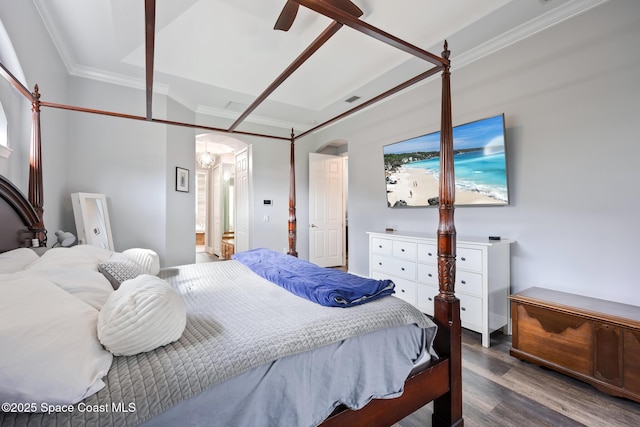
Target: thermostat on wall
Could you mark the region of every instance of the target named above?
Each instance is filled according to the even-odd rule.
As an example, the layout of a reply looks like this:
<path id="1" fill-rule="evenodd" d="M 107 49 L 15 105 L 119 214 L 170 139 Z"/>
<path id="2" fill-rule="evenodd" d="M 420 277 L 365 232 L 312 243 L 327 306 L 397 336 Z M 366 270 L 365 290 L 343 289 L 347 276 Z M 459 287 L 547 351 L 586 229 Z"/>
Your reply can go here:
<path id="1" fill-rule="evenodd" d="M 263 199 L 263 204 L 266 205 L 271 206 L 273 203 L 273 201 L 269 199 L 270 200 L 265 199 L 264 201 Z"/>

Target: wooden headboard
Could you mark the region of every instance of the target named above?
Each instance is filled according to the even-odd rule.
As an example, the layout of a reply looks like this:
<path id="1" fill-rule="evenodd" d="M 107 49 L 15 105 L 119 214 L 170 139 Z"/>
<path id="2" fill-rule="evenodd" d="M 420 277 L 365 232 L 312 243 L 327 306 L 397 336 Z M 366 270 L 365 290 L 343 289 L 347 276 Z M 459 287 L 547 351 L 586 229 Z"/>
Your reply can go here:
<path id="1" fill-rule="evenodd" d="M 38 225 L 40 221 L 35 210 L 20 190 L 4 177 L 0 175 L 0 225 L 0 252 L 2 252 L 20 247 L 26 247 L 31 245 L 31 239 L 35 237 L 37 232 L 41 231 Z"/>

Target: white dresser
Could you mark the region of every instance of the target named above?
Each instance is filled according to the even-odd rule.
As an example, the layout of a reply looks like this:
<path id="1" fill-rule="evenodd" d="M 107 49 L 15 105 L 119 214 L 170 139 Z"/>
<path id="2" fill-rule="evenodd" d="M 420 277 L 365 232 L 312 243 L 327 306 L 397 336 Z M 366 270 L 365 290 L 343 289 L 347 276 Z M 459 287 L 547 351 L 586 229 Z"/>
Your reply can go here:
<path id="1" fill-rule="evenodd" d="M 457 236 L 455 294 L 460 299 L 462 327 L 481 333 L 483 347 L 489 347 L 491 332 L 509 325 L 508 321 L 510 284 L 510 248 L 511 240 L 492 240 Z M 433 315 L 434 307 L 433 301 L 438 292 L 437 247 L 437 238 L 436 234 L 403 232 L 369 232 L 369 276 L 378 279 L 392 279 L 396 286 L 396 296 L 410 302 L 426 314 Z"/>

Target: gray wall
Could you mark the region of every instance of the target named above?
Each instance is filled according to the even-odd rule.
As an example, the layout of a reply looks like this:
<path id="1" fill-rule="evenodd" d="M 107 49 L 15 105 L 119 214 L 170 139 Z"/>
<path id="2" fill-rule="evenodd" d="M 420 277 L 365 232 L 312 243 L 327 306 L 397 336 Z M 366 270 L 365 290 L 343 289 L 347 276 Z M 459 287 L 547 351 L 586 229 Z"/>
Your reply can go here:
<path id="1" fill-rule="evenodd" d="M 640 292 L 635 291 L 634 260 L 640 230 L 635 224 L 640 206 L 636 184 L 640 177 L 635 162 L 640 152 L 633 123 L 640 115 L 640 58 L 636 53 L 640 38 L 640 2 L 633 0 L 614 0 L 457 70 L 455 63 L 455 36 L 450 38 L 454 61 L 452 78 L 454 125 L 500 113 L 506 114 L 511 207 L 457 208 L 456 221 L 459 236 L 497 234 L 517 241 L 512 250 L 512 289 L 516 291 L 536 285 L 640 305 Z M 46 227 L 51 231 L 73 225 L 68 193 L 78 190 L 107 193 L 117 249 L 135 246 L 151 247 L 160 252 L 165 266 L 188 261 L 192 255 L 194 193 L 176 194 L 173 188 L 175 166 L 190 163 L 194 172 L 193 150 L 190 132 L 160 125 L 46 109 L 43 114 Z M 382 160 L 382 145 L 439 129 L 440 91 L 439 80 L 418 87 L 296 143 L 298 246 L 301 258 L 308 258 L 308 153 L 334 140 L 347 140 L 349 145 L 349 270 L 362 275 L 368 272 L 366 231 L 392 226 L 400 230 L 437 230 L 437 211 L 432 209 L 393 210 L 386 208 Z M 31 2 L 0 2 L 0 16 L 15 46 L 30 87 L 38 82 L 45 100 L 144 115 L 144 92 L 68 77 Z M 281 251 L 286 245 L 288 142 L 241 138 L 252 145 L 253 201 L 252 247 L 264 246 Z M 1 167 L 26 190 L 28 141 L 19 140 L 19 150 Z M 29 113 L 18 112 L 24 102 L 12 100 L 9 114 L 18 121 L 18 139 L 29 136 Z M 157 95 L 153 104 L 158 113 L 187 119 L 191 113 Z M 272 209 L 260 205 L 266 197 L 275 200 Z M 270 222 L 261 221 L 268 212 Z"/>
<path id="2" fill-rule="evenodd" d="M 165 249 L 167 214 L 167 195 L 172 188 L 166 184 L 168 151 L 167 144 L 167 126 L 147 122 L 85 113 L 69 112 L 67 118 L 69 122 L 69 147 L 68 154 L 71 166 L 67 174 L 69 192 L 104 193 L 107 199 L 115 250 L 120 251 L 132 247 L 143 247 L 155 250 L 160 256 L 162 262 L 170 262 Z M 71 104 L 108 111 L 119 111 L 130 114 L 144 115 L 145 101 L 144 92 L 81 78 L 71 78 Z M 68 208 L 68 218 L 72 218 L 70 195 L 59 200 Z M 163 102 L 155 102 L 155 108 L 163 111 L 165 106 Z"/>
<path id="3" fill-rule="evenodd" d="M 252 183 L 253 202 L 249 205 L 252 210 L 253 222 L 250 244 L 251 247 L 265 247 L 281 252 L 288 247 L 287 232 L 289 189 L 289 170 L 290 143 L 286 141 L 261 139 L 256 138 L 248 141 L 252 144 L 252 160 L 251 165 L 253 178 Z M 273 200 L 273 204 L 269 206 L 262 204 L 265 199 Z M 264 221 L 266 215 L 269 221 Z"/>
<path id="4" fill-rule="evenodd" d="M 32 2 L 6 2 L 0 2 L 0 17 L 12 44 L 26 80 L 22 82 L 30 91 L 34 90 L 35 84 L 39 85 L 42 100 L 63 104 L 68 102 L 68 74 Z M 51 236 L 55 230 L 64 226 L 64 210 L 59 201 L 63 194 L 67 193 L 66 171 L 69 166 L 66 156 L 68 136 L 65 114 L 60 110 L 48 109 L 42 111 L 41 115 L 43 168 L 45 220 Z M 0 93 L 7 118 L 9 144 L 13 152 L 8 159 L 0 159 L 0 172 L 16 184 L 24 194 L 28 194 L 28 179 L 29 151 L 31 135 L 31 104 L 2 78 L 1 86 Z M 2 52 L 1 56 L 9 55 L 9 52 Z"/>
<path id="5" fill-rule="evenodd" d="M 159 195 L 164 194 L 166 198 L 166 210 L 160 210 L 158 216 L 167 215 L 162 219 L 166 234 L 165 248 L 168 262 L 162 265 L 178 265 L 194 263 L 195 259 L 195 167 L 195 130 L 191 128 L 174 126 L 166 126 L 166 166 L 164 170 L 166 177 L 163 187 L 170 190 L 166 192 L 158 191 Z M 189 110 L 174 101 L 168 100 L 167 116 L 174 120 L 192 123 L 195 115 Z M 176 167 L 189 168 L 189 193 L 175 191 Z"/>
<path id="6" fill-rule="evenodd" d="M 634 260 L 639 252 L 636 245 L 640 238 L 637 220 L 640 204 L 637 132 L 637 121 L 640 116 L 640 55 L 640 2 L 633 0 L 616 0 L 607 3 L 459 69 L 455 69 L 455 44 L 452 37 L 453 65 L 452 80 L 454 125 L 501 113 L 506 115 L 509 177 L 511 203 L 509 207 L 467 207 L 457 209 L 455 215 L 458 235 L 479 236 L 498 235 L 518 241 L 512 249 L 512 291 L 539 286 L 640 305 Z M 382 145 L 439 129 L 440 82 L 435 80 L 324 131 L 308 147 L 308 152 L 334 139 L 347 139 L 349 147 L 349 270 L 359 274 L 368 274 L 367 231 L 393 227 L 401 231 L 423 230 L 436 233 L 438 210 L 426 208 L 400 210 L 386 208 L 382 153 Z M 299 197 L 299 205 L 308 203 L 307 193 Z M 306 154 L 299 153 L 297 157 L 300 162 Z"/>

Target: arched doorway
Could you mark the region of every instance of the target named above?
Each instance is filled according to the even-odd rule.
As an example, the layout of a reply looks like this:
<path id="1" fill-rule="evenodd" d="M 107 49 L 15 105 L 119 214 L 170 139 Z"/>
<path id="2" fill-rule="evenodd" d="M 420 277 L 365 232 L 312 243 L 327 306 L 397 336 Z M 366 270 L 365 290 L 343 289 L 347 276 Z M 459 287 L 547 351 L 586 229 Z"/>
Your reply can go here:
<path id="1" fill-rule="evenodd" d="M 243 209 L 239 214 L 237 206 L 247 206 L 247 193 L 238 191 L 235 165 L 237 153 L 247 151 L 248 144 L 234 137 L 222 134 L 210 133 L 196 135 L 196 260 L 212 260 L 229 258 L 229 248 L 233 248 L 233 241 L 238 222 L 243 223 L 244 218 L 238 216 L 243 214 Z"/>

